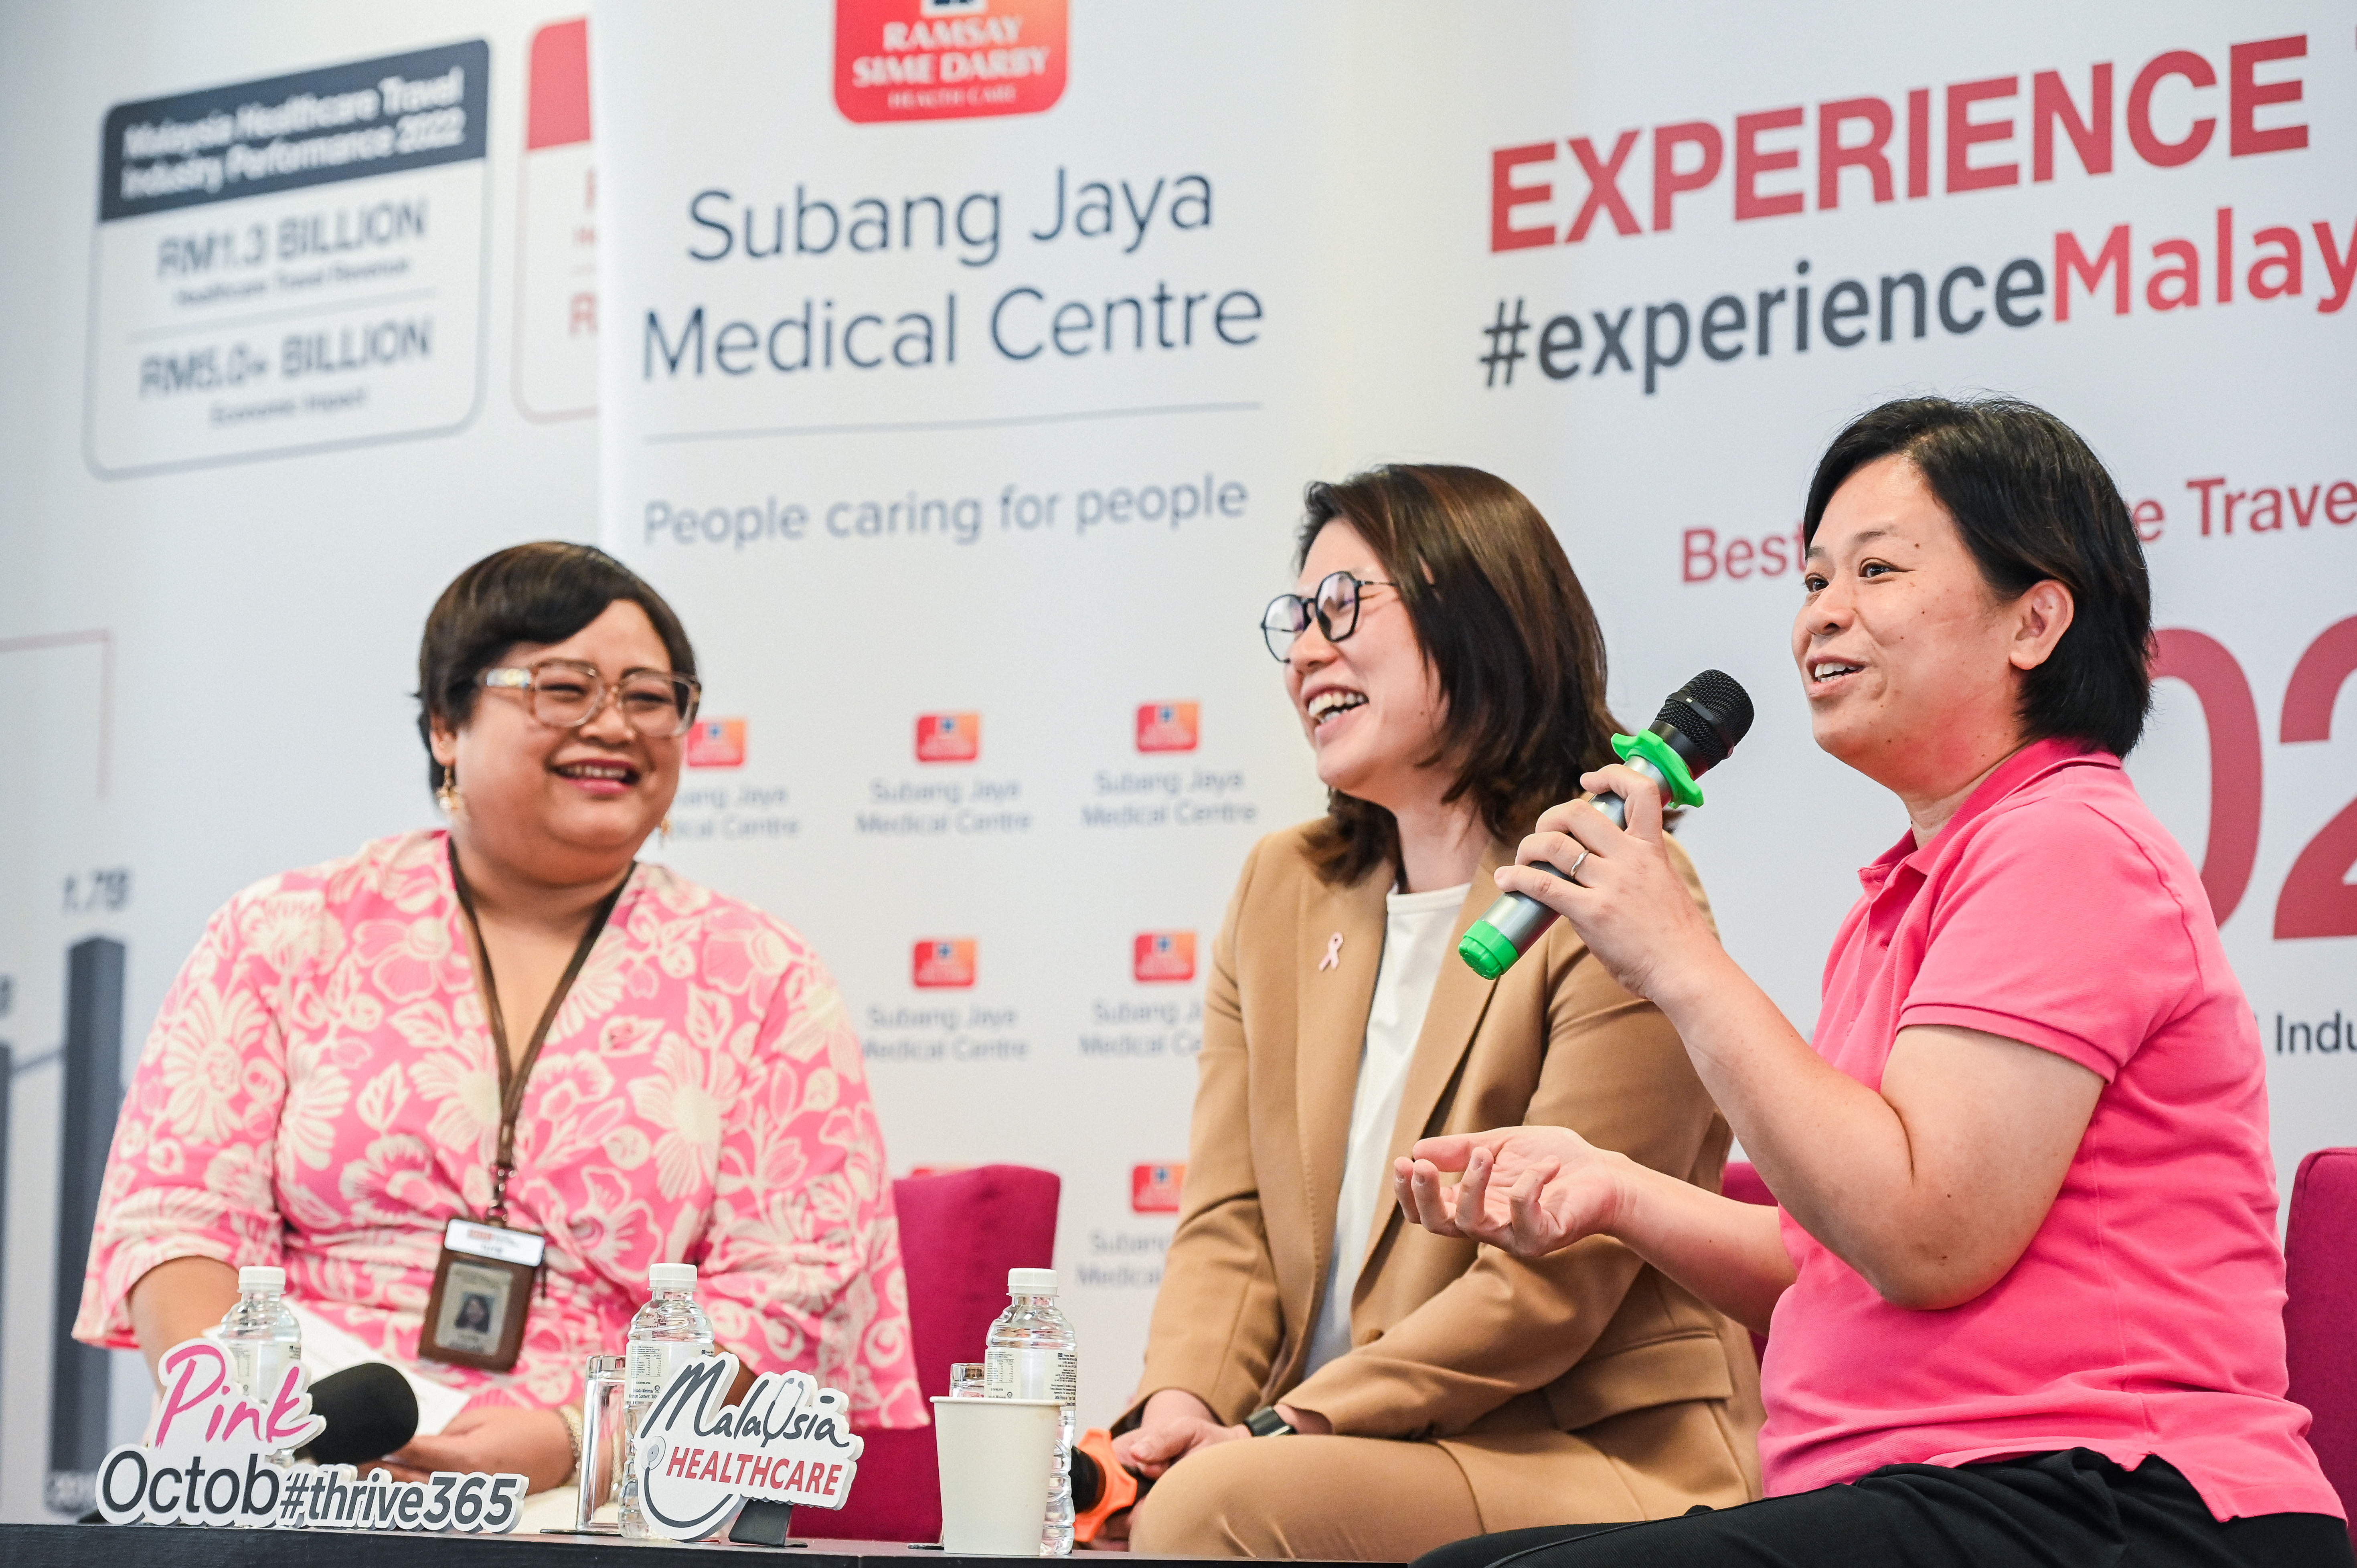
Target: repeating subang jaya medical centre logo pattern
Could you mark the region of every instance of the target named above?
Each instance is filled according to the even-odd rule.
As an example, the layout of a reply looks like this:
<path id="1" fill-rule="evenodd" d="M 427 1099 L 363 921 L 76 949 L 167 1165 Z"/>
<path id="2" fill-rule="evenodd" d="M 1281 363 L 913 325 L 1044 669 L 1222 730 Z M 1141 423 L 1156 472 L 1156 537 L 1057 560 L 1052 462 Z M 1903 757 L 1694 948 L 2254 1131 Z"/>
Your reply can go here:
<path id="1" fill-rule="evenodd" d="M 1049 109 L 1060 99 L 1066 83 L 1068 0 L 836 0 L 834 100 L 846 119 L 860 124 L 1031 113 Z"/>
<path id="2" fill-rule="evenodd" d="M 920 763 L 952 763 L 978 761 L 980 752 L 980 714 L 974 712 L 925 714 L 919 716 L 916 724 L 915 756 Z"/>
<path id="3" fill-rule="evenodd" d="M 1135 1214 L 1175 1214 L 1178 1211 L 1180 1194 L 1186 1166 L 1184 1163 L 1140 1164 L 1133 1166 L 1131 1176 L 1131 1208 Z"/>
<path id="4" fill-rule="evenodd" d="M 1173 983 L 1192 981 L 1195 974 L 1195 932 L 1189 930 L 1139 933 L 1135 940 L 1133 957 L 1133 978 L 1140 983 Z"/>
<path id="5" fill-rule="evenodd" d="M 977 941 L 968 939 L 926 939 L 914 944 L 912 965 L 912 984 L 919 989 L 970 988 L 975 984 L 977 970 Z"/>
<path id="6" fill-rule="evenodd" d="M 1199 703 L 1191 702 L 1177 703 L 1149 703 L 1139 705 L 1135 716 L 1135 746 L 1140 753 L 1179 752 L 1194 751 L 1199 744 Z"/>
<path id="7" fill-rule="evenodd" d="M 690 768 L 737 768 L 745 765 L 747 721 L 741 718 L 717 719 L 699 719 L 688 733 L 685 747 L 685 761 Z"/>

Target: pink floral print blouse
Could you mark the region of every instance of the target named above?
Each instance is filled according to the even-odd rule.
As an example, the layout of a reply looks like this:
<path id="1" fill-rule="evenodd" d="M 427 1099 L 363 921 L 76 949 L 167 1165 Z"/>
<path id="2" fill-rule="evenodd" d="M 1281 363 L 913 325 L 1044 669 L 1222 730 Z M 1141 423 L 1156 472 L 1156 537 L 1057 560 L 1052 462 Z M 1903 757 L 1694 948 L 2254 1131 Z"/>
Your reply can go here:
<path id="1" fill-rule="evenodd" d="M 127 1296 L 146 1271 L 182 1255 L 285 1267 L 290 1295 L 404 1365 L 474 1394 L 470 1403 L 552 1406 L 578 1398 L 584 1357 L 620 1350 L 654 1262 L 692 1262 L 720 1345 L 767 1371 L 803 1369 L 849 1394 L 856 1421 L 887 1426 L 923 1425 L 890 1184 L 856 1038 L 831 979 L 798 934 L 767 915 L 651 865 L 639 865 L 555 1019 L 528 1083 L 518 1124 L 509 1223 L 548 1236 L 547 1263 L 515 1368 L 497 1374 L 415 1359 L 421 1323 L 447 1219 L 484 1213 L 499 1124 L 499 1071 L 441 831 L 372 842 L 353 857 L 259 882 L 218 912 L 167 994 L 125 1100 L 111 1152 L 75 1337 L 93 1345 L 133 1348 Z"/>

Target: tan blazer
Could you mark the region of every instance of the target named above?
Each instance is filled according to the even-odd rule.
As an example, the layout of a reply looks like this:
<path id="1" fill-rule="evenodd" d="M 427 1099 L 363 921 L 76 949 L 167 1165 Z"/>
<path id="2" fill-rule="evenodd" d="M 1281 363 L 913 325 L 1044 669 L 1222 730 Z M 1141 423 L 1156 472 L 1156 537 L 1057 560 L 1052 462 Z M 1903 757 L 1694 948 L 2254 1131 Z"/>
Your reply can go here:
<path id="1" fill-rule="evenodd" d="M 1226 1423 L 1280 1399 L 1324 1413 L 1339 1434 L 1443 1441 L 1467 1475 L 1488 1529 L 1681 1510 L 1682 1497 L 1723 1506 L 1759 1495 L 1757 1369 L 1747 1336 L 1612 1239 L 1595 1237 L 1534 1263 L 1410 1225 L 1387 1200 L 1370 1236 L 1332 1235 L 1357 1075 L 1386 927 L 1387 866 L 1349 887 L 1327 886 L 1308 863 L 1305 826 L 1269 835 L 1250 854 L 1214 950 L 1182 1208 L 1156 1304 L 1138 1401 L 1165 1387 L 1194 1391 Z M 1565 921 L 1499 981 L 1484 981 L 1453 955 L 1454 941 L 1496 897 L 1491 873 L 1512 851 L 1495 844 L 1472 882 L 1418 1036 L 1391 1144 L 1394 1157 L 1422 1136 L 1532 1122 L 1569 1126 L 1598 1145 L 1717 1191 L 1730 1136 L 1665 1018 L 1611 980 Z M 1303 1365 L 1336 1246 L 1363 1259 L 1351 1300 L 1351 1351 L 1304 1380 Z M 1670 850 L 1698 905 L 1708 903 L 1684 850 Z M 1335 968 L 1318 968 L 1337 931 L 1343 937 Z M 1611 1497 L 1577 1502 L 1566 1494 L 1601 1487 Z"/>

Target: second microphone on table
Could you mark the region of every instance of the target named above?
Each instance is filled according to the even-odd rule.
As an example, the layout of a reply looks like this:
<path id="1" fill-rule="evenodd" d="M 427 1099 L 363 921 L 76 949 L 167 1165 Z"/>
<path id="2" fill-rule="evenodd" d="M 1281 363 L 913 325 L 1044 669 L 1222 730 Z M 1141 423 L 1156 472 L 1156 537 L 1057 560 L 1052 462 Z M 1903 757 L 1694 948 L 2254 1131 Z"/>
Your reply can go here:
<path id="1" fill-rule="evenodd" d="M 297 1456 L 323 1465 L 361 1464 L 383 1457 L 405 1446 L 416 1434 L 420 1412 L 414 1391 L 399 1370 L 382 1362 L 362 1362 L 320 1378 L 309 1386 L 313 1412 L 327 1423 L 317 1436 Z"/>

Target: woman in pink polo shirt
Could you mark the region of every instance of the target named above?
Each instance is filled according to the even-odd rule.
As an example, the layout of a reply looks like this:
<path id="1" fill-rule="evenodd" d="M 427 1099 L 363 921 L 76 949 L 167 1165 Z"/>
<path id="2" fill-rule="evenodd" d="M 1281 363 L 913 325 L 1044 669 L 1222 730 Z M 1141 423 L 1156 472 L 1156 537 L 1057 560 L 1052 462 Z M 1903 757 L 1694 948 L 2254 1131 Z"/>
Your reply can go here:
<path id="1" fill-rule="evenodd" d="M 1819 746 L 1899 796 L 1910 831 L 1870 867 L 1829 958 L 1814 1042 L 1803 1039 L 1721 948 L 1669 868 L 1654 785 L 1620 766 L 1581 780 L 1629 800 L 1626 832 L 1584 801 L 1555 807 L 1496 880 L 1561 911 L 1621 983 L 1661 1007 L 1782 1208 L 1749 1207 L 1665 1178 L 1557 1127 L 1426 1140 L 1397 1168 L 1399 1201 L 1421 1224 L 1534 1257 L 1605 1233 L 1774 1342 L 1764 1373 L 1763 1501 L 1652 1524 L 1516 1531 L 1463 1541 L 1422 1560 L 1430 1568 L 1676 1563 L 2351 1565 L 2342 1507 L 2306 1444 L 2309 1412 L 2285 1399 L 2284 1294 L 2260 1045 L 2197 874 L 2121 770 L 2147 713 L 2149 585 L 2136 535 L 2113 481 L 2083 442 L 2049 413 L 2018 403 L 1910 399 L 1856 420 L 1820 461 L 1804 516 L 1806 593 L 1792 639 Z M 1567 883 L 1525 868 L 1539 860 L 1574 872 Z"/>

